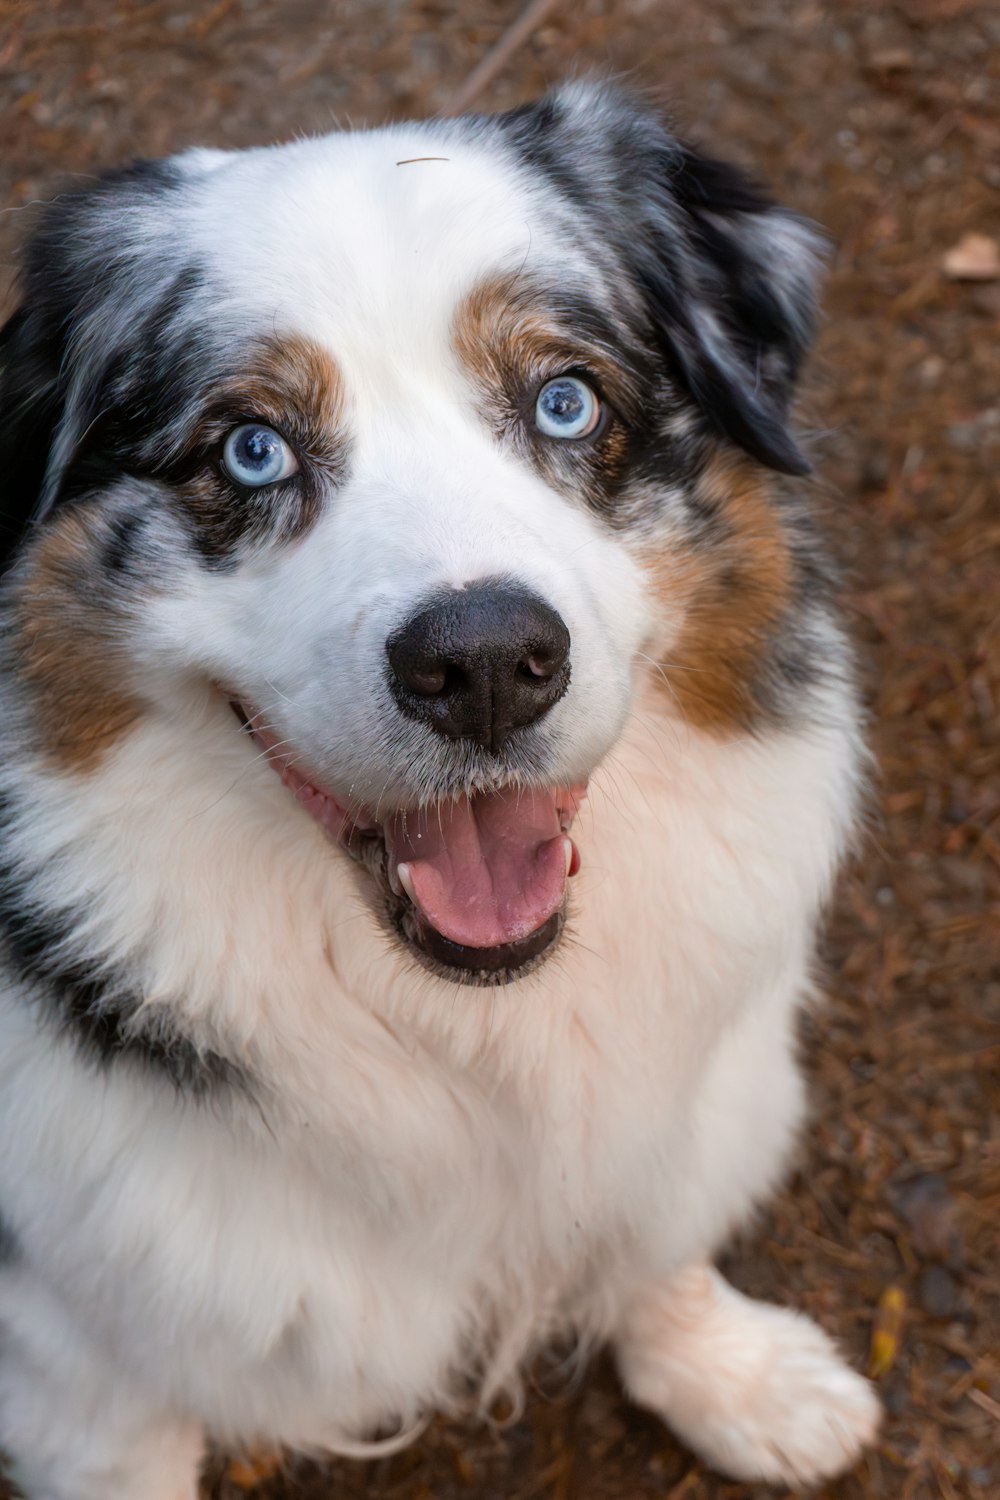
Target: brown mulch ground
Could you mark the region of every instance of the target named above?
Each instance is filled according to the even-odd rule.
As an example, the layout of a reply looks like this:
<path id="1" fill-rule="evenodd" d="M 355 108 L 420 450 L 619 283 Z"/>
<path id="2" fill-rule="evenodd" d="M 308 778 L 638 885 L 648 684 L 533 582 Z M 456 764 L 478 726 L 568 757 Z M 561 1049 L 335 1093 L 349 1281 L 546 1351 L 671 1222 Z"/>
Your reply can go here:
<path id="1" fill-rule="evenodd" d="M 838 245 L 813 393 L 829 523 L 847 572 L 846 601 L 868 665 L 881 811 L 863 856 L 845 879 L 827 944 L 830 1002 L 806 1027 L 805 1048 L 818 1106 L 798 1177 L 732 1259 L 729 1271 L 743 1288 L 805 1308 L 842 1337 L 859 1366 L 872 1360 L 873 1329 L 905 1300 L 900 1336 L 874 1339 L 889 1418 L 880 1450 L 823 1496 L 990 1500 L 1000 1494 L 1000 506 L 1000 280 L 952 281 L 942 271 L 942 256 L 970 231 L 1000 239 L 1000 10 L 968 0 L 825 0 L 564 0 L 479 102 L 504 107 L 587 67 L 612 68 L 666 93 L 686 130 L 765 175 L 783 197 L 829 227 Z M 31 5 L 0 0 L 0 175 L 9 211 L 0 216 L 1 279 L 31 216 L 18 210 L 75 174 L 199 141 L 234 145 L 441 108 L 521 8 L 521 0 L 222 0 L 200 4 L 57 0 Z M 257 1487 L 260 1500 L 509 1498 L 513 1500 L 739 1500 L 753 1492 L 705 1475 L 653 1420 L 627 1406 L 606 1369 L 575 1390 L 537 1395 L 524 1419 L 504 1433 L 437 1425 L 418 1446 L 390 1461 L 322 1470 L 295 1465 Z M 244 1493 L 232 1475 L 205 1490 L 218 1500 Z"/>

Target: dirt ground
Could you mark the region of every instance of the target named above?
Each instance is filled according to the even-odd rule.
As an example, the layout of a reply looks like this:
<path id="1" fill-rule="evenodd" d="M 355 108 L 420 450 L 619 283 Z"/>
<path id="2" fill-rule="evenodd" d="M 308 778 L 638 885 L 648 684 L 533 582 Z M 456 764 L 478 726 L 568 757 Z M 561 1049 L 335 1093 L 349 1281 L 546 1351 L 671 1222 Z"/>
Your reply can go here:
<path id="1" fill-rule="evenodd" d="M 592 68 L 626 73 L 668 98 L 683 130 L 762 174 L 784 199 L 827 226 L 836 245 L 823 335 L 805 411 L 823 476 L 817 490 L 846 573 L 845 600 L 866 664 L 881 808 L 862 856 L 844 879 L 826 944 L 829 998 L 803 1033 L 817 1107 L 796 1178 L 727 1265 L 742 1288 L 806 1309 L 843 1340 L 855 1362 L 877 1374 L 889 1415 L 880 1450 L 822 1494 L 830 1500 L 875 1496 L 912 1500 L 994 1500 L 1000 1489 L 1000 509 L 1000 279 L 951 280 L 942 259 L 969 232 L 1000 238 L 1000 10 L 968 0 L 825 0 L 564 0 L 477 102 L 492 109 L 530 98 L 552 81 Z M 222 0 L 202 5 L 59 0 L 31 5 L 0 3 L 0 243 L 0 303 L 7 295 L 33 201 L 51 196 L 70 176 L 200 141 L 234 146 L 442 108 L 519 11 L 523 0 Z M 321 1468 L 290 1462 L 256 1489 L 262 1500 L 368 1496 L 375 1500 L 613 1500 L 739 1500 L 753 1491 L 706 1475 L 655 1421 L 627 1406 L 606 1368 L 569 1390 L 544 1378 L 523 1420 L 503 1431 L 436 1425 L 416 1447 L 390 1460 Z M 232 1500 L 252 1478 L 218 1464 L 205 1495 Z M 891 1314 L 906 1305 L 898 1334 Z"/>

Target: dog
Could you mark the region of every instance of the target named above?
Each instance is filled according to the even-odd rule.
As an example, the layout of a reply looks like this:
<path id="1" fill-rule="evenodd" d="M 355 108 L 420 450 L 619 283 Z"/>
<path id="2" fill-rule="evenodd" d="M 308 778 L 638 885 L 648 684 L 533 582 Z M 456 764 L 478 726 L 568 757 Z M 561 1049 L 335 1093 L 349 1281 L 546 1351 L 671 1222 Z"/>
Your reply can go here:
<path id="1" fill-rule="evenodd" d="M 368 1455 L 409 1441 L 429 1414 L 516 1404 L 524 1361 L 557 1335 L 613 1347 L 626 1390 L 715 1468 L 740 1480 L 810 1484 L 852 1465 L 879 1425 L 876 1395 L 804 1316 L 749 1300 L 723 1282 L 712 1259 L 785 1174 L 804 1111 L 795 1018 L 813 985 L 814 931 L 857 822 L 866 759 L 853 671 L 788 409 L 815 319 L 823 240 L 730 167 L 679 142 L 651 105 L 610 83 L 584 81 L 505 114 L 406 124 L 236 152 L 200 148 L 120 171 L 53 200 L 25 252 L 20 299 L 2 338 L 3 618 L 0 780 L 0 1446 L 28 1500 L 193 1500 L 206 1442 Z"/>

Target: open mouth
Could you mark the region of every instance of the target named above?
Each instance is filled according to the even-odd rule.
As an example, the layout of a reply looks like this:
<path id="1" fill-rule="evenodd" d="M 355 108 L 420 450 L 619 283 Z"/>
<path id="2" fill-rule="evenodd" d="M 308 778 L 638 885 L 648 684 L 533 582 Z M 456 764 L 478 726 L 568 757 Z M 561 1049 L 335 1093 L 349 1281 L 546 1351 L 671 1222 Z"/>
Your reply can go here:
<path id="1" fill-rule="evenodd" d="M 261 723 L 259 715 L 230 699 L 235 712 L 287 788 L 333 841 L 366 867 L 376 883 L 390 928 L 425 965 L 463 983 L 499 984 L 521 977 L 552 951 L 564 927 L 567 880 L 579 869 L 579 854 L 568 832 L 586 792 L 586 783 L 560 788 L 505 787 L 497 791 L 463 794 L 409 811 L 390 811 L 377 817 L 369 809 L 344 803 L 303 774 L 292 751 Z"/>

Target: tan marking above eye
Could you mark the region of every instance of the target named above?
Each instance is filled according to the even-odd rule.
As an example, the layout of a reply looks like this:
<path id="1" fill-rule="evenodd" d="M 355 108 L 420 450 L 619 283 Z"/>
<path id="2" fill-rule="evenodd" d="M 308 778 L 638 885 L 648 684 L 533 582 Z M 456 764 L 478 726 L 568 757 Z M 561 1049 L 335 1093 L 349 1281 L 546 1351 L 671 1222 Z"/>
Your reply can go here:
<path id="1" fill-rule="evenodd" d="M 244 367 L 212 393 L 212 410 L 240 411 L 245 421 L 256 419 L 294 443 L 304 441 L 321 457 L 336 459 L 345 442 L 346 396 L 343 378 L 332 356 L 320 346 L 303 336 L 264 339 L 247 357 Z"/>
<path id="2" fill-rule="evenodd" d="M 593 348 L 576 338 L 545 305 L 544 293 L 511 275 L 487 279 L 477 285 L 458 307 L 452 326 L 453 347 L 461 363 L 479 389 L 499 398 L 510 397 L 517 391 L 530 393 L 532 404 L 541 385 L 569 371 L 579 371 L 583 379 L 592 365 L 613 402 L 616 387 L 627 381 L 626 372 L 602 349 Z M 497 425 L 504 423 L 502 400 L 497 406 Z"/>

